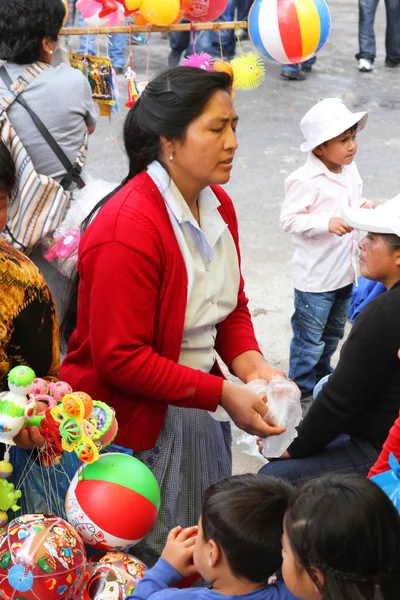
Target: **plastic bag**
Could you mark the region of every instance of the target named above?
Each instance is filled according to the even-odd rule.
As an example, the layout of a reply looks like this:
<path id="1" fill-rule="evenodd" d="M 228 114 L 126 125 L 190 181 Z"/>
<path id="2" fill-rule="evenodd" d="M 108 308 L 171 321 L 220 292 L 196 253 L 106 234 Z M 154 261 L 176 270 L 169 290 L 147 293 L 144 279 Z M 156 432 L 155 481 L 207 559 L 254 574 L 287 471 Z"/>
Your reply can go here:
<path id="1" fill-rule="evenodd" d="M 268 405 L 268 411 L 264 419 L 268 423 L 275 426 L 284 426 L 287 431 L 277 436 L 269 436 L 262 440 L 263 448 L 262 453 L 265 458 L 279 458 L 297 436 L 297 432 L 296 428 L 299 424 L 302 417 L 302 413 L 300 399 L 301 395 L 299 390 L 295 384 L 279 375 L 275 375 L 268 384 L 265 380 L 254 380 L 246 385 L 258 394 L 260 398 L 267 397 Z"/>
<path id="2" fill-rule="evenodd" d="M 380 473 L 370 479 L 383 490 L 393 503 L 400 514 L 400 463 L 392 453 L 390 453 L 388 462 L 391 470 Z"/>

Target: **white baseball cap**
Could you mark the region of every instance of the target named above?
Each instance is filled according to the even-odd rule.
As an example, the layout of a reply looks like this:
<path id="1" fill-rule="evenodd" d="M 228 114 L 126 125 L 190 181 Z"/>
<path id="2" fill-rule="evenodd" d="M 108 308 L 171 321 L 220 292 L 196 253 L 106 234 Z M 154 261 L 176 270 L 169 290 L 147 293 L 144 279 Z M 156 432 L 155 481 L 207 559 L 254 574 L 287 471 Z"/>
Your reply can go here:
<path id="1" fill-rule="evenodd" d="M 379 205 L 375 209 L 351 208 L 344 208 L 342 211 L 342 217 L 347 224 L 355 228 L 373 233 L 394 234 L 400 237 L 400 194 L 394 198 Z"/>
<path id="2" fill-rule="evenodd" d="M 321 144 L 336 137 L 349 129 L 358 123 L 358 131 L 360 131 L 365 127 L 368 117 L 368 112 L 362 112 L 352 113 L 343 103 L 339 98 L 328 98 L 320 101 L 311 108 L 302 119 L 300 123 L 301 130 L 306 140 L 300 146 L 300 151 L 307 152 L 312 150 Z"/>

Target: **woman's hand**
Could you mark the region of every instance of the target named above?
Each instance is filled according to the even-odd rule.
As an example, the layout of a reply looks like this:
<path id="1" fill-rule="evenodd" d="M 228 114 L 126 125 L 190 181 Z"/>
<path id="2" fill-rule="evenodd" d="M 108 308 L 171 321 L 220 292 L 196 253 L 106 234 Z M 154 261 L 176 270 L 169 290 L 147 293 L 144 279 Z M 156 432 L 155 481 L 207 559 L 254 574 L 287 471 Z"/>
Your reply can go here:
<path id="1" fill-rule="evenodd" d="M 280 375 L 286 378 L 286 375 L 281 371 L 271 366 L 258 351 L 246 351 L 235 357 L 231 364 L 231 369 L 234 374 L 245 383 L 249 382 L 256 379 L 262 379 L 268 382 L 276 375 Z"/>
<path id="2" fill-rule="evenodd" d="M 247 383 L 254 380 L 259 379 L 265 380 L 268 384 L 274 376 L 278 375 L 286 379 L 288 378 L 283 372 L 271 366 L 267 361 L 263 360 L 263 362 L 258 365 L 254 370 L 247 375 L 246 382 Z"/>
<path id="3" fill-rule="evenodd" d="M 258 397 L 256 393 L 245 387 L 224 380 L 222 391 L 221 404 L 237 426 L 251 435 L 255 435 L 263 438 L 272 435 L 279 435 L 285 431 L 285 427 L 278 427 L 268 424 L 262 420 L 268 411 L 266 402 Z"/>
<path id="4" fill-rule="evenodd" d="M 33 426 L 28 428 L 24 428 L 14 437 L 14 441 L 17 446 L 18 447 L 26 450 L 30 450 L 38 445 L 40 447 L 44 445 L 46 440 L 40 433 L 40 431 L 38 427 Z"/>
<path id="5" fill-rule="evenodd" d="M 283 452 L 283 454 L 278 458 L 268 458 L 266 459 L 270 462 L 274 460 L 288 459 L 292 458 L 291 457 L 287 450 Z M 257 438 L 257 444 L 259 453 L 263 456 L 263 441 L 261 438 Z"/>
<path id="6" fill-rule="evenodd" d="M 177 570 L 180 575 L 184 578 L 194 574 L 197 570 L 193 562 L 193 556 L 195 541 L 196 538 L 192 535 L 197 533 L 198 527 L 196 526 L 183 529 L 179 525 L 169 532 L 166 544 L 162 553 L 161 557 L 173 567 Z"/>

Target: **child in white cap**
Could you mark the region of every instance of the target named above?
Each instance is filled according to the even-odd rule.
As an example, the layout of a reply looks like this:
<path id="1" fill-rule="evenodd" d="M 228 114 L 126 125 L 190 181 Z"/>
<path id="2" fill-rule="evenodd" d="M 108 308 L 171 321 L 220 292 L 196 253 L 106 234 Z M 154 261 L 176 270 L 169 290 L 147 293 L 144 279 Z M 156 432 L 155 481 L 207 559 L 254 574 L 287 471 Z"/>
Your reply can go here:
<path id="1" fill-rule="evenodd" d="M 294 252 L 292 265 L 295 294 L 295 310 L 291 320 L 293 335 L 290 347 L 290 361 L 289 376 L 299 386 L 303 398 L 311 396 L 315 385 L 320 379 L 332 371 L 330 361 L 343 334 L 351 299 L 352 285 L 356 279 L 358 258 L 357 240 L 352 228 L 341 218 L 342 210 L 347 207 L 360 208 L 374 208 L 375 204 L 362 198 L 362 181 L 354 161 L 357 149 L 356 134 L 365 127 L 368 116 L 366 112 L 351 113 L 337 97 L 323 100 L 312 107 L 301 120 L 300 126 L 305 139 L 299 148 L 308 154 L 306 164 L 290 175 L 285 182 L 285 196 L 280 215 L 280 225 L 283 230 L 292 234 Z"/>

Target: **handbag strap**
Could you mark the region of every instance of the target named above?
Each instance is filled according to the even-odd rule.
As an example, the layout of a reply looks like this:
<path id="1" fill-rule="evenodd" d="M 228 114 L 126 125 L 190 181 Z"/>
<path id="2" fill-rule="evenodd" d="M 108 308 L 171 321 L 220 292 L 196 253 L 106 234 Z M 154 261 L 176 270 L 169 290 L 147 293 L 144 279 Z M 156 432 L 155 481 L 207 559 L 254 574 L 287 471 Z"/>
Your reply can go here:
<path id="1" fill-rule="evenodd" d="M 15 101 L 22 105 L 29 114 L 40 133 L 68 173 L 59 184 L 66 190 L 73 181 L 76 183 L 79 189 L 83 188 L 85 184 L 75 166 L 71 162 L 49 131 L 38 116 L 28 105 L 21 95 L 22 93 L 34 79 L 48 67 L 41 63 L 34 63 L 13 82 L 4 66 L 0 67 L 0 77 L 8 88 L 8 95 L 3 98 L 2 106 L 6 100 L 8 107 Z"/>

